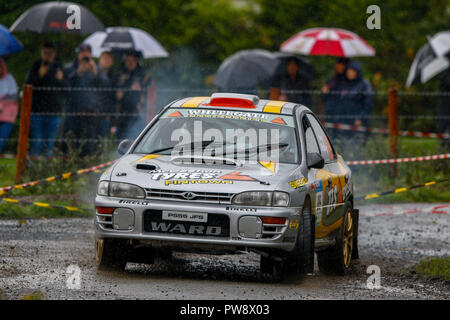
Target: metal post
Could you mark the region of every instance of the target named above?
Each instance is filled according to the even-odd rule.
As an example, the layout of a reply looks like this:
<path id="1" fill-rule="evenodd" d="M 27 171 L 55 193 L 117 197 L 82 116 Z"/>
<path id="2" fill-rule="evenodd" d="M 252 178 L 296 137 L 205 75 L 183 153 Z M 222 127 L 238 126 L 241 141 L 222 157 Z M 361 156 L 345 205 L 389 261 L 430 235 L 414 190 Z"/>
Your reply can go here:
<path id="1" fill-rule="evenodd" d="M 397 87 L 391 87 L 388 92 L 388 117 L 389 139 L 389 151 L 392 157 L 398 158 L 398 132 L 399 134 L 398 125 L 398 102 Z M 394 176 L 397 177 L 397 166 L 398 165 L 394 164 Z"/>
<path id="2" fill-rule="evenodd" d="M 33 89 L 32 85 L 24 85 L 23 90 L 22 102 L 22 106 L 20 116 L 20 120 L 19 137 L 17 149 L 16 177 L 15 180 L 19 184 L 21 175 L 25 172 L 26 166 L 26 160 L 27 154 L 30 125 Z"/>

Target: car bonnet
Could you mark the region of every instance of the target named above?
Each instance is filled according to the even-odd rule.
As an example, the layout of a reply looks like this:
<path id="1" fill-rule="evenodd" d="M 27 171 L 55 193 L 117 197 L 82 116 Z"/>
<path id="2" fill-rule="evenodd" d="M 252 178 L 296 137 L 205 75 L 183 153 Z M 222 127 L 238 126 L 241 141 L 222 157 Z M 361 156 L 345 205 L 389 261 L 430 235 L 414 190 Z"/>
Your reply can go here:
<path id="1" fill-rule="evenodd" d="M 111 171 L 111 181 L 130 183 L 145 188 L 162 189 L 185 190 L 203 192 L 215 192 L 236 193 L 249 190 L 279 190 L 280 186 L 287 184 L 286 180 L 299 165 L 273 162 L 265 162 L 247 163 L 242 165 L 200 164 L 172 161 L 170 156 L 160 155 L 155 154 L 151 155 L 130 154 L 124 156 L 119 160 Z"/>

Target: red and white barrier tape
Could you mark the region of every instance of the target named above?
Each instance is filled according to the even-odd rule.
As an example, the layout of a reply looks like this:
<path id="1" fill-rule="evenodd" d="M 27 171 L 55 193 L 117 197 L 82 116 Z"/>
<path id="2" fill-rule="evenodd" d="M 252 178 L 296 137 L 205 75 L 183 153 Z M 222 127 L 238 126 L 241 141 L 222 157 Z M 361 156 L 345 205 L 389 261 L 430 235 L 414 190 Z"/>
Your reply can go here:
<path id="1" fill-rule="evenodd" d="M 345 130 L 362 132 L 375 133 L 389 134 L 389 130 L 385 128 L 374 128 L 362 126 L 351 125 L 339 123 L 324 122 L 324 126 L 327 128 L 331 128 L 341 130 Z M 428 138 L 435 138 L 446 139 L 450 138 L 450 134 L 446 133 L 437 133 L 423 132 L 415 131 L 399 130 L 399 136 L 410 136 Z"/>
<path id="2" fill-rule="evenodd" d="M 362 165 L 383 164 L 402 163 L 411 162 L 426 161 L 430 160 L 449 159 L 450 157 L 450 153 L 446 154 L 435 155 L 427 156 L 413 157 L 401 158 L 393 159 L 371 160 L 347 161 L 346 163 L 349 165 Z"/>
<path id="3" fill-rule="evenodd" d="M 450 157 L 450 153 L 446 154 L 443 154 L 426 156 L 412 157 L 401 158 L 393 159 L 369 160 L 364 160 L 346 161 L 347 165 L 362 165 L 383 164 L 402 163 L 413 162 L 426 161 L 430 160 L 449 159 Z M 13 155 L 1 155 L 0 153 L 0 158 L 13 159 L 17 158 Z M 99 168 L 94 167 L 94 171 Z M 112 162 L 106 164 L 110 165 Z M 105 164 L 100 165 L 103 167 Z"/>
<path id="4" fill-rule="evenodd" d="M 69 179 L 70 177 L 87 173 L 90 173 L 100 169 L 108 167 L 114 164 L 115 160 L 88 168 L 79 170 L 72 172 L 68 172 L 55 176 L 53 176 L 39 180 L 25 183 L 16 185 L 9 186 L 0 188 L 0 196 L 6 192 L 10 191 L 14 189 L 22 189 L 32 187 L 41 183 L 48 182 L 52 182 L 56 180 L 62 180 Z"/>

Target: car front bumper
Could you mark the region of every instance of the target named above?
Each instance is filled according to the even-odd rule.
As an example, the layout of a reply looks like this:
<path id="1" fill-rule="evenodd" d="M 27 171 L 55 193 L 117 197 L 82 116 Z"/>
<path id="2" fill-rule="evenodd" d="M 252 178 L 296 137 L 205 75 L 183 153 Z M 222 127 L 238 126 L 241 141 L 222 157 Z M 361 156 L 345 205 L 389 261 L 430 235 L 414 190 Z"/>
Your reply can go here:
<path id="1" fill-rule="evenodd" d="M 227 204 L 206 203 L 183 201 L 157 200 L 139 200 L 97 196 L 95 202 L 96 207 L 111 207 L 116 208 L 113 214 L 99 214 L 96 209 L 95 220 L 95 230 L 96 238 L 120 238 L 134 240 L 144 240 L 143 243 L 148 242 L 182 248 L 186 245 L 202 246 L 212 248 L 214 247 L 233 250 L 252 249 L 258 250 L 267 249 L 277 249 L 285 251 L 290 251 L 294 248 L 299 226 L 301 207 L 259 207 L 239 206 Z M 229 231 L 226 236 L 219 237 L 215 236 L 181 233 L 157 232 L 149 231 L 145 221 L 144 216 L 149 213 L 168 211 L 184 213 L 207 213 L 208 217 L 216 215 L 227 218 L 229 222 Z M 257 217 L 277 217 L 286 218 L 285 224 L 261 224 Z M 177 221 L 164 221 L 168 224 L 176 225 Z"/>

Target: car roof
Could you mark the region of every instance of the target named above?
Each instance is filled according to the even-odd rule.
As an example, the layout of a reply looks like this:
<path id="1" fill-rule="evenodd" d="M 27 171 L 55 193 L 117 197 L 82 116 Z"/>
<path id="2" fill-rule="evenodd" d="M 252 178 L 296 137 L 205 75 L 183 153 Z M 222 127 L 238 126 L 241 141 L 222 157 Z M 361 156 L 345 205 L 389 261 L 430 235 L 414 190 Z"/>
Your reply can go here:
<path id="1" fill-rule="evenodd" d="M 301 112 L 306 111 L 310 111 L 310 109 L 300 104 L 283 101 L 260 99 L 257 95 L 252 95 L 232 93 L 213 93 L 210 97 L 206 96 L 196 97 L 190 97 L 175 101 L 169 108 L 200 108 L 215 109 L 251 112 L 258 112 L 282 114 L 289 115 L 293 115 L 296 108 L 302 108 Z"/>

